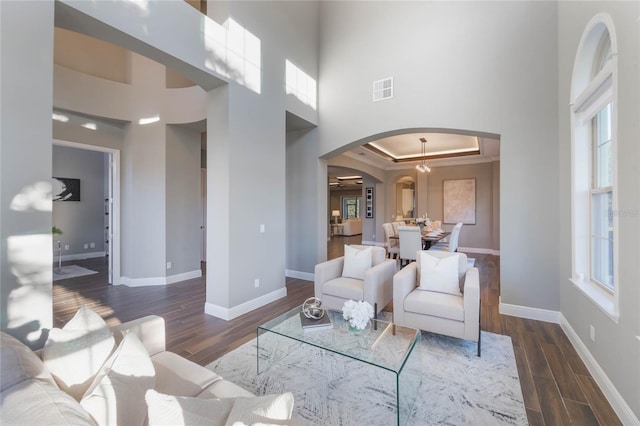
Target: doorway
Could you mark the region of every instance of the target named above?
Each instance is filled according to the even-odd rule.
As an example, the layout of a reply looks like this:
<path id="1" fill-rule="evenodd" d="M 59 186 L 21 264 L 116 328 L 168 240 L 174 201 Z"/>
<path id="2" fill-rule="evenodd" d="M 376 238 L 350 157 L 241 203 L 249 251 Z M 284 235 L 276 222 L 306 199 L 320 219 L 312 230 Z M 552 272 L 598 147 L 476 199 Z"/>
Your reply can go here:
<path id="1" fill-rule="evenodd" d="M 103 182 L 104 188 L 104 199 L 102 211 L 103 231 L 101 237 L 104 237 L 104 253 L 108 261 L 108 283 L 114 285 L 119 285 L 121 276 L 120 269 L 120 150 L 108 148 L 74 142 L 54 139 L 52 145 L 57 146 L 104 153 L 105 170 Z M 85 246 L 86 250 L 91 248 Z"/>

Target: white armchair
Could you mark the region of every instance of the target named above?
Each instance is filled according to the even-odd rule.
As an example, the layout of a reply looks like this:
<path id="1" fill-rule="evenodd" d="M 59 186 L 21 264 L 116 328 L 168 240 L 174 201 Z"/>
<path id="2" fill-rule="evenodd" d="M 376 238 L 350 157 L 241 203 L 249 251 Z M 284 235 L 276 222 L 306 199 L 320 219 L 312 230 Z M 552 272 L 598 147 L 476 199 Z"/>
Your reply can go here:
<path id="1" fill-rule="evenodd" d="M 435 333 L 477 342 L 477 356 L 481 354 L 480 311 L 480 293 L 478 268 L 467 266 L 467 256 L 462 253 L 452 253 L 444 251 L 423 251 L 434 258 L 442 260 L 448 257 L 457 256 L 457 275 L 459 288 L 438 289 L 437 291 L 418 288 L 422 283 L 420 273 L 425 268 L 421 261 L 422 255 L 418 253 L 418 261 L 411 263 L 395 274 L 393 281 L 393 314 L 395 323 Z M 433 271 L 431 277 L 437 274 Z M 438 271 L 438 276 L 443 271 Z M 462 293 L 458 292 L 462 287 Z"/>
<path id="2" fill-rule="evenodd" d="M 396 261 L 386 258 L 386 252 L 384 247 L 352 245 L 345 247 L 345 255 L 349 257 L 348 247 L 360 250 L 371 249 L 371 267 L 363 269 L 362 278 L 355 278 L 349 273 L 345 273 L 345 256 L 340 257 L 315 265 L 315 271 L 314 286 L 315 296 L 322 300 L 323 306 L 328 309 L 341 310 L 345 301 L 350 300 L 363 300 L 369 302 L 379 312 L 392 301 L 393 287 L 393 277 L 396 270 Z"/>

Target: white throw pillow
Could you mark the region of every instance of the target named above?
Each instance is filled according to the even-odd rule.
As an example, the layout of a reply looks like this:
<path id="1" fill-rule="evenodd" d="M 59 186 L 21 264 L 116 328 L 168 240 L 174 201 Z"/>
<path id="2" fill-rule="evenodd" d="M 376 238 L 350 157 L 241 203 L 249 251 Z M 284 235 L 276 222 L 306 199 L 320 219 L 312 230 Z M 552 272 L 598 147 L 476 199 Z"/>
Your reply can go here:
<path id="1" fill-rule="evenodd" d="M 234 402 L 234 398 L 222 399 L 215 398 L 209 399 L 205 399 L 193 397 L 166 395 L 153 390 L 148 390 L 145 396 L 146 404 L 148 411 L 148 426 L 165 426 L 170 425 L 174 426 L 187 425 L 191 426 L 208 425 L 223 425 L 226 421 L 230 412 Z"/>
<path id="2" fill-rule="evenodd" d="M 40 358 L 30 349 L 26 345 L 19 341 L 14 337 L 0 331 L 0 392 L 23 381 L 33 378 L 38 380 L 47 382 L 56 387 L 54 380 Z"/>
<path id="3" fill-rule="evenodd" d="M 154 390 L 147 390 L 145 397 L 148 409 L 148 426 L 163 426 L 170 425 L 175 426 L 186 425 L 190 426 L 203 425 L 231 425 L 235 426 L 260 424 L 279 425 L 288 424 L 293 410 L 294 398 L 290 392 L 278 395 L 268 395 L 260 397 L 215 398 L 207 399 L 192 397 L 175 396 L 162 394 Z"/>
<path id="4" fill-rule="evenodd" d="M 86 306 L 82 306 L 74 316 L 62 329 L 56 328 L 51 329 L 43 350 L 42 359 L 61 389 L 79 401 L 97 373 L 114 349 L 115 343 L 112 333 L 103 319 L 96 313 Z"/>
<path id="5" fill-rule="evenodd" d="M 443 258 L 433 257 L 426 251 L 421 251 L 420 256 L 421 268 L 419 288 L 417 289 L 457 295 L 461 295 L 458 274 L 459 261 L 457 255 L 448 256 Z"/>
<path id="6" fill-rule="evenodd" d="M 98 425 L 119 425 L 142 426 L 147 415 L 147 408 L 145 404 L 145 393 L 155 386 L 155 370 L 152 362 L 145 348 L 135 333 L 128 332 L 124 336 L 117 349 L 107 361 L 82 399 L 80 403 L 94 419 Z"/>
<path id="7" fill-rule="evenodd" d="M 344 260 L 342 276 L 352 278 L 363 280 L 365 272 L 372 267 L 372 247 L 361 248 L 355 248 L 349 245 L 344 245 Z"/>
<path id="8" fill-rule="evenodd" d="M 258 397 L 240 397 L 236 398 L 226 423 L 226 426 L 240 426 L 260 424 L 261 425 L 269 425 L 286 424 L 290 420 L 294 404 L 294 398 L 292 393 L 288 392 L 280 395 L 275 394 Z"/>

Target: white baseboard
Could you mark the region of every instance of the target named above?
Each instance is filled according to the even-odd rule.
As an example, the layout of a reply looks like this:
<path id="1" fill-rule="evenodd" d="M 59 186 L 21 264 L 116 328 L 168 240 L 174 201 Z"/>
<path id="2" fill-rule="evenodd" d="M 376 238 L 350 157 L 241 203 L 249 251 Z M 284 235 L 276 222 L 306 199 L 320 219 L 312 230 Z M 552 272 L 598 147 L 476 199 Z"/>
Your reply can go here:
<path id="1" fill-rule="evenodd" d="M 373 246 L 386 247 L 386 243 L 384 242 L 370 241 L 366 240 L 362 240 L 361 246 L 362 245 L 369 245 Z"/>
<path id="2" fill-rule="evenodd" d="M 274 291 L 231 308 L 227 308 L 216 305 L 212 303 L 206 302 L 204 308 L 204 312 L 209 315 L 217 317 L 227 321 L 231 320 L 281 298 L 286 297 L 287 293 L 286 287 Z"/>
<path id="3" fill-rule="evenodd" d="M 105 257 L 106 255 L 105 251 L 99 251 L 97 252 L 90 252 L 74 254 L 64 255 L 61 258 L 62 261 L 77 260 L 81 260 L 85 259 L 94 258 Z M 55 252 L 53 258 L 53 263 L 56 264 L 58 263 L 59 255 Z"/>
<path id="4" fill-rule="evenodd" d="M 314 282 L 314 275 L 313 273 L 303 272 L 299 271 L 285 270 L 285 277 L 295 278 L 298 279 L 310 281 Z"/>
<path id="5" fill-rule="evenodd" d="M 462 247 L 458 247 L 458 251 L 463 252 L 471 253 L 488 254 L 498 256 L 500 256 L 500 252 L 501 251 L 492 249 L 484 248 Z"/>
<path id="6" fill-rule="evenodd" d="M 121 277 L 120 284 L 132 287 L 157 286 L 167 285 L 182 281 L 201 277 L 202 273 L 200 269 L 183 273 L 164 277 L 135 278 L 131 278 L 124 276 Z"/>
<path id="7" fill-rule="evenodd" d="M 571 326 L 564 316 L 560 313 L 560 325 L 586 366 L 608 401 L 624 425 L 640 425 L 640 420 L 634 414 L 629 406 L 619 393 L 604 371 L 599 365 L 588 349 Z"/>
<path id="8" fill-rule="evenodd" d="M 553 311 L 549 310 L 502 303 L 500 297 L 499 310 L 500 314 L 530 319 L 547 322 L 558 323 L 560 322 L 561 313 L 557 311 Z"/>
<path id="9" fill-rule="evenodd" d="M 499 308 L 500 314 L 548 322 L 556 323 L 560 325 L 580 357 L 585 364 L 598 385 L 623 424 L 627 425 L 640 425 L 640 421 L 634 414 L 629 406 L 619 393 L 611 381 L 573 329 L 561 312 L 521 306 L 517 305 L 505 304 L 500 301 Z"/>
<path id="10" fill-rule="evenodd" d="M 178 282 L 187 280 L 201 277 L 202 275 L 202 270 L 200 269 L 196 269 L 198 270 L 195 270 L 179 274 L 168 276 L 166 278 L 166 284 L 172 284 Z"/>

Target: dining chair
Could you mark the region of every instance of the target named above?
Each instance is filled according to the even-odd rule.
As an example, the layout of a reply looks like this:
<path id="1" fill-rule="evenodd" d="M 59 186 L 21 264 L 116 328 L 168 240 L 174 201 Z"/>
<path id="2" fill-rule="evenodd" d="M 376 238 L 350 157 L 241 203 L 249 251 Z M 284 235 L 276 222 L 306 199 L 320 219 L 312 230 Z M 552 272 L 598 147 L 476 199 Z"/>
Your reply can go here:
<path id="1" fill-rule="evenodd" d="M 457 252 L 460 231 L 464 223 L 459 222 L 453 228 L 448 242 L 440 242 L 430 247 L 428 250 L 438 251 L 442 251 Z"/>
<path id="2" fill-rule="evenodd" d="M 395 237 L 393 229 L 393 225 L 390 223 L 383 223 L 383 231 L 384 229 L 387 245 L 387 257 L 391 258 L 393 254 L 394 259 L 398 257 L 399 253 L 399 246 L 398 239 L 391 237 Z"/>
<path id="3" fill-rule="evenodd" d="M 400 266 L 403 267 L 403 261 L 407 261 L 406 264 L 416 260 L 416 255 L 418 251 L 422 250 L 422 237 L 420 227 L 416 226 L 399 226 L 398 228 L 400 252 Z"/>

